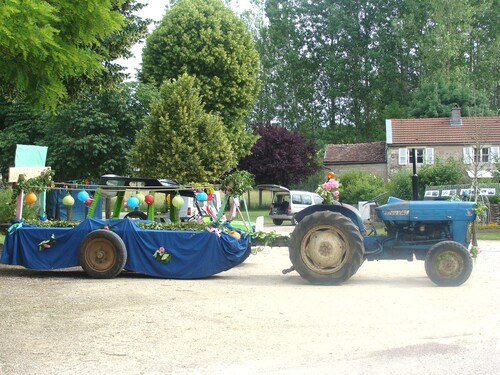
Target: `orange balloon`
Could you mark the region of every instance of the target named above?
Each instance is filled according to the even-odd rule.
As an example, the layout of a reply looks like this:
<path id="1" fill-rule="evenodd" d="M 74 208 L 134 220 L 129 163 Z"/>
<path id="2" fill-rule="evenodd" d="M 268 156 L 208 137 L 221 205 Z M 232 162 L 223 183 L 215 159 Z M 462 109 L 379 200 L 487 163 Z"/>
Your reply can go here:
<path id="1" fill-rule="evenodd" d="M 37 200 L 37 197 L 35 193 L 31 192 L 27 194 L 25 198 L 26 203 L 32 205 L 30 204 L 34 204 Z"/>
<path id="2" fill-rule="evenodd" d="M 167 194 L 166 197 L 166 202 L 169 203 L 170 203 L 170 194 Z"/>

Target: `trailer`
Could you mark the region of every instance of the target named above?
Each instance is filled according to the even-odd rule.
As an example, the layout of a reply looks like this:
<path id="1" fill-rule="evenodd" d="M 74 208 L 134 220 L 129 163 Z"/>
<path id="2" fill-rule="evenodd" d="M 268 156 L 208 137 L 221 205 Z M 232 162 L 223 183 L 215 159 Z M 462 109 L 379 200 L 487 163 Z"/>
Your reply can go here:
<path id="1" fill-rule="evenodd" d="M 244 262 L 251 252 L 251 238 L 250 234 L 226 224 L 228 229 L 224 231 L 219 219 L 206 223 L 203 230 L 166 230 L 148 229 L 148 223 L 154 223 L 154 206 L 148 204 L 148 216 L 146 220 L 137 220 L 130 218 L 120 218 L 125 191 L 132 189 L 147 189 L 153 192 L 178 193 L 196 197 L 193 188 L 183 186 L 176 182 L 165 183 L 156 179 L 124 178 L 117 176 L 107 176 L 96 185 L 96 190 L 86 218 L 73 227 L 57 227 L 34 223 L 28 224 L 19 219 L 11 225 L 6 234 L 0 263 L 23 266 L 30 269 L 43 270 L 52 270 L 80 266 L 90 276 L 96 278 L 114 278 L 124 271 L 133 272 L 161 278 L 191 279 L 208 277 L 230 269 Z M 107 219 L 95 219 L 95 210 L 103 196 L 116 196 L 116 201 L 112 216 Z"/>

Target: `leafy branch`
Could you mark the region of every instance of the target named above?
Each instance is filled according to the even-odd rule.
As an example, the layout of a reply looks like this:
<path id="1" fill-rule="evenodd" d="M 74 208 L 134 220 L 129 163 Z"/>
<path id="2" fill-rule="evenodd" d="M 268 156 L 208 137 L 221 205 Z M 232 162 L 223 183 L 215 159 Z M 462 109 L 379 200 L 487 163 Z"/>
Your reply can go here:
<path id="1" fill-rule="evenodd" d="M 253 174 L 247 171 L 237 171 L 225 177 L 221 183 L 225 193 L 234 196 L 242 196 L 246 192 L 253 189 L 255 183 Z"/>
<path id="2" fill-rule="evenodd" d="M 42 172 L 40 176 L 28 179 L 26 179 L 24 175 L 20 175 L 17 182 L 13 187 L 12 201 L 15 202 L 22 191 L 28 192 L 39 193 L 46 190 L 52 186 L 52 178 L 54 174 L 54 171 L 50 169 L 46 169 L 46 170 Z"/>

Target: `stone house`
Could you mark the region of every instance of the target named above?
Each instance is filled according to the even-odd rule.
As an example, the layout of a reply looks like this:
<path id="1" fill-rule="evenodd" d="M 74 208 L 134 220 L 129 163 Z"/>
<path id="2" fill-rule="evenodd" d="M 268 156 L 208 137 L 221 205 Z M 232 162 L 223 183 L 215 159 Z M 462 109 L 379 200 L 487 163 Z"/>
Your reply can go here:
<path id="1" fill-rule="evenodd" d="M 385 179 L 403 169 L 412 169 L 413 163 L 413 157 L 412 148 L 415 152 L 417 169 L 422 165 L 435 163 L 436 159 L 445 160 L 451 157 L 464 163 L 469 177 L 492 177 L 492 171 L 496 170 L 495 163 L 500 162 L 500 117 L 461 117 L 460 108 L 455 107 L 450 118 L 392 119 L 386 120 L 386 141 L 353 145 L 328 145 L 325 152 L 324 164 L 340 175 L 344 171 L 356 169 L 368 171 Z"/>

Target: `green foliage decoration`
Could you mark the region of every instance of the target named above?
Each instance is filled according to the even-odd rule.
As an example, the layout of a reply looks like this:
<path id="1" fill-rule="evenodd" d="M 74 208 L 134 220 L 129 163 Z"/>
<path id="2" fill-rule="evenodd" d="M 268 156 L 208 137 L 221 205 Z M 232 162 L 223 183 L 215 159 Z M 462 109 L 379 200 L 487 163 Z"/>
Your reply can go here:
<path id="1" fill-rule="evenodd" d="M 30 192 L 37 193 L 44 191 L 51 187 L 52 182 L 52 176 L 54 175 L 54 171 L 51 169 L 47 169 L 42 172 L 40 176 L 28 179 L 25 178 L 24 175 L 20 175 L 17 182 L 13 187 L 12 201 L 15 201 L 19 195 L 21 191 L 28 193 Z"/>
<path id="2" fill-rule="evenodd" d="M 254 177 L 250 172 L 246 171 L 236 171 L 226 176 L 221 182 L 221 186 L 224 190 L 225 193 L 236 197 L 241 196 L 248 191 L 253 189 L 255 184 Z"/>

